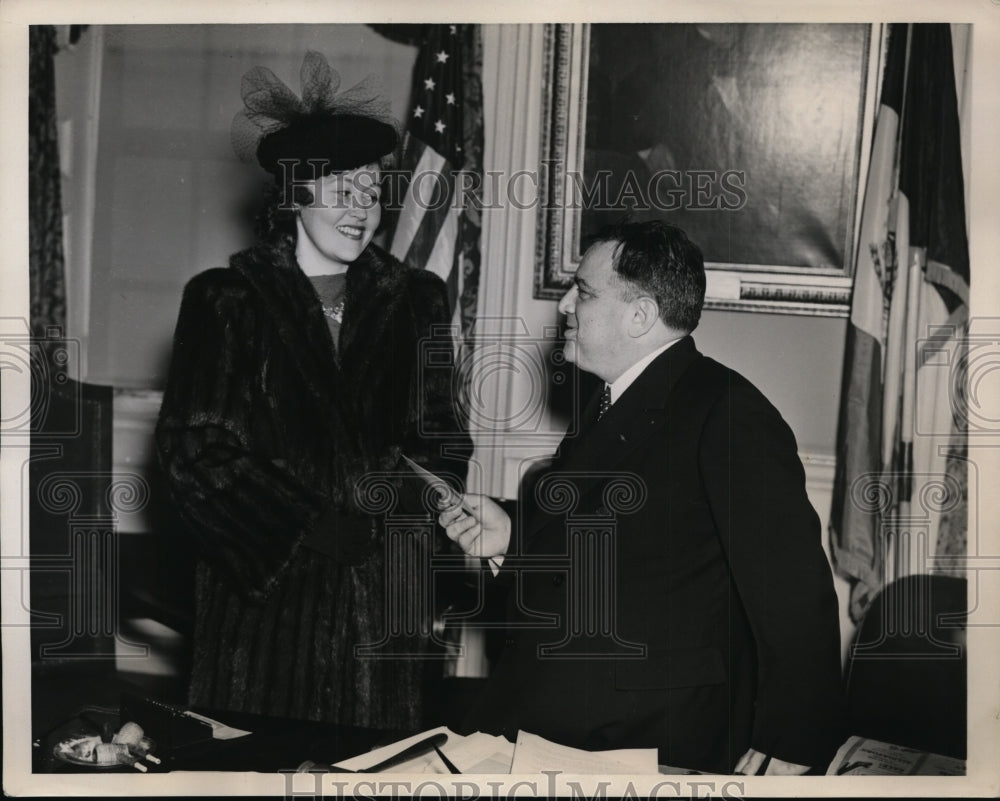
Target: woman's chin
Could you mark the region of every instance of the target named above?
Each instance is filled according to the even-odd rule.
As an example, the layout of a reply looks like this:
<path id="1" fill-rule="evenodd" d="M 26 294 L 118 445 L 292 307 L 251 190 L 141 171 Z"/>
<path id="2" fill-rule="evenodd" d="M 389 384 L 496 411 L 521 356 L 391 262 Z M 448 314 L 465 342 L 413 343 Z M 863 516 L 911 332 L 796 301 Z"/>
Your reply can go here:
<path id="1" fill-rule="evenodd" d="M 332 261 L 347 265 L 358 259 L 365 248 L 366 243 L 358 242 L 354 242 L 347 244 L 340 244 L 336 247 L 331 248 L 323 254 Z"/>

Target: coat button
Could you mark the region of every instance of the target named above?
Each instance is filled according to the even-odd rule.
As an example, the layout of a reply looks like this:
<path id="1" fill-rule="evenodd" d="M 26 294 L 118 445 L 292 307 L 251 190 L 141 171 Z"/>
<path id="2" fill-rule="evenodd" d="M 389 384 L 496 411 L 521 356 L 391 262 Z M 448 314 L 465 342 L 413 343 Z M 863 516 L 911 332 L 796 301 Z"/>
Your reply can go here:
<path id="1" fill-rule="evenodd" d="M 563 574 L 554 574 L 551 579 L 552 585 L 557 587 L 563 585 L 565 581 L 565 578 Z"/>

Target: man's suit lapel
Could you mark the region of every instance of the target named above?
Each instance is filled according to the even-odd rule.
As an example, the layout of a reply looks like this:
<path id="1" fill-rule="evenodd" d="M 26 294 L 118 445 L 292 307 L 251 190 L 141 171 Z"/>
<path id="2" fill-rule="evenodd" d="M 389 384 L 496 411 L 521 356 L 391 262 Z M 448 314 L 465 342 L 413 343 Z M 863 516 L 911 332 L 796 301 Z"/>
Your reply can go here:
<path id="1" fill-rule="evenodd" d="M 667 422 L 667 399 L 680 377 L 700 355 L 689 335 L 673 345 L 653 361 L 623 394 L 599 422 L 589 425 L 585 422 L 579 435 L 563 439 L 558 456 L 546 475 L 558 474 L 572 481 L 581 499 L 610 472 L 626 469 L 631 455 L 641 448 L 658 441 L 654 436 Z M 533 514 L 528 527 L 529 538 L 552 518 L 547 514 Z M 596 415 L 596 402 L 593 397 L 587 408 Z M 544 492 L 544 486 L 539 482 L 538 488 Z M 583 420 L 588 421 L 585 410 Z"/>

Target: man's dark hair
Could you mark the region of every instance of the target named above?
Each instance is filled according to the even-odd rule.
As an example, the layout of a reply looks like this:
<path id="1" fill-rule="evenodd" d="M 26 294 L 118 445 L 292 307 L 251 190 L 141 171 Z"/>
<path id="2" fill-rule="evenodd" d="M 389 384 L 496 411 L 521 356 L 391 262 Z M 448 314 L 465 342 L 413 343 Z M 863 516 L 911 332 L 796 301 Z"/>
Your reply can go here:
<path id="1" fill-rule="evenodd" d="M 659 220 L 641 222 L 622 222 L 604 228 L 588 241 L 590 245 L 606 242 L 616 243 L 613 265 L 614 272 L 622 284 L 621 289 L 624 300 L 632 300 L 642 294 L 651 296 L 658 305 L 661 319 L 671 328 L 689 333 L 697 327 L 704 302 L 706 282 L 703 254 L 682 229 Z"/>

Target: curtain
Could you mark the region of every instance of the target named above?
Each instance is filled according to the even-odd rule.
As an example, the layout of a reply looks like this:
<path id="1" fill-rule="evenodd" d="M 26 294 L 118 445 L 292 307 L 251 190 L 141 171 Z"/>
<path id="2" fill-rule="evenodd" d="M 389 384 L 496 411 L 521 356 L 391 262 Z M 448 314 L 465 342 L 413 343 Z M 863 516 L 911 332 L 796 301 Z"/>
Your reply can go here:
<path id="1" fill-rule="evenodd" d="M 66 321 L 66 290 L 65 286 L 59 152 L 55 102 L 55 70 L 54 57 L 58 48 L 55 27 L 46 25 L 34 25 L 29 27 L 29 188 L 28 192 L 29 230 L 30 320 L 32 335 L 43 338 L 49 328 L 56 327 L 64 333 Z"/>

